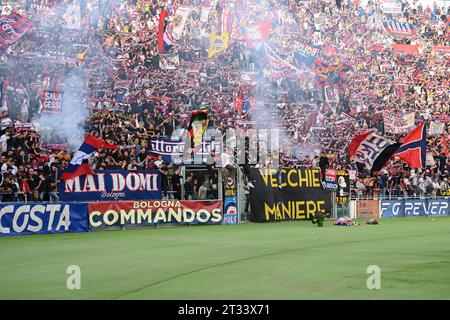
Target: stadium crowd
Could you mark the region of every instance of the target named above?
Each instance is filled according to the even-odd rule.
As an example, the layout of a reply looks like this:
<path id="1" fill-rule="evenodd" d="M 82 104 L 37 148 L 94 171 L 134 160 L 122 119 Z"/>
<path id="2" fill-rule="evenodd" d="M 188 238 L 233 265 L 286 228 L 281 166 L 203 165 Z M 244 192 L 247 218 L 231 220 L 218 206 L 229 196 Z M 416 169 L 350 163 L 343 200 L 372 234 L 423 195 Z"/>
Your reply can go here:
<path id="1" fill-rule="evenodd" d="M 208 126 L 224 131 L 229 128 L 281 128 L 283 143 L 280 151 L 281 165 L 356 170 L 352 187 L 356 196 L 390 195 L 433 196 L 450 189 L 450 54 L 432 50 L 436 46 L 450 48 L 450 7 L 423 6 L 415 1 L 403 1 L 400 15 L 384 13 L 381 0 L 369 1 L 364 6 L 358 1 L 243 0 L 223 1 L 188 0 L 184 1 L 44 0 L 1 1 L 2 15 L 18 13 L 35 21 L 35 26 L 13 45 L 0 52 L 0 81 L 3 87 L 0 127 L 2 201 L 31 200 L 58 200 L 57 183 L 61 172 L 66 168 L 78 146 L 66 142 L 76 140 L 81 144 L 83 138 L 76 129 L 70 137 L 58 134 L 51 123 L 41 121 L 44 90 L 59 90 L 75 94 L 76 107 L 89 111 L 81 120 L 82 131 L 122 147 L 116 150 L 100 150 L 91 161 L 94 169 L 153 169 L 161 171 L 163 188 L 179 197 L 182 182 L 189 196 L 204 199 L 217 197 L 217 181 L 213 172 L 206 177 L 192 177 L 182 181 L 179 166 L 149 156 L 149 139 L 159 136 L 171 136 L 175 129 L 187 128 L 191 111 L 199 107 L 208 107 Z M 384 115 L 414 112 L 415 124 L 423 121 L 444 123 L 439 132 L 428 137 L 427 168 L 412 170 L 404 163 L 393 158 L 388 166 L 373 176 L 365 169 L 350 162 L 347 150 L 349 141 L 358 133 L 371 129 L 395 139 L 401 137 L 385 131 Z M 158 49 L 158 20 L 163 7 L 173 14 L 180 6 L 191 9 L 180 37 L 162 52 Z M 217 30 L 218 16 L 226 7 L 235 17 L 228 48 L 209 58 L 210 33 Z M 266 20 L 272 21 L 271 32 L 262 45 L 250 45 L 244 34 L 247 26 Z M 387 18 L 410 23 L 418 33 L 412 37 L 395 37 L 380 26 Z M 324 48 L 315 59 L 314 66 L 303 62 L 295 55 L 304 42 Z M 318 76 L 317 69 L 327 61 L 339 70 L 324 80 Z M 393 50 L 393 43 L 419 46 L 418 52 L 400 53 Z M 79 13 L 80 21 L 73 20 Z"/>

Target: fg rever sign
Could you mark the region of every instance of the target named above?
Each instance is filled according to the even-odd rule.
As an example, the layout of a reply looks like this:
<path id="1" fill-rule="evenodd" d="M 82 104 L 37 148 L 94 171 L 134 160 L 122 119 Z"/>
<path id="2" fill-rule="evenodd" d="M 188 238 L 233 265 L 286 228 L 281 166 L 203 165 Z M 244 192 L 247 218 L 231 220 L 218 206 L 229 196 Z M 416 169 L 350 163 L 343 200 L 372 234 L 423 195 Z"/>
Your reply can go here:
<path id="1" fill-rule="evenodd" d="M 66 181 L 62 180 L 58 186 L 61 201 L 105 201 L 112 200 L 116 201 L 121 200 L 162 199 L 160 172 L 156 171 L 144 171 L 108 170 L 103 171 L 95 171 L 95 175 L 80 176 Z"/>

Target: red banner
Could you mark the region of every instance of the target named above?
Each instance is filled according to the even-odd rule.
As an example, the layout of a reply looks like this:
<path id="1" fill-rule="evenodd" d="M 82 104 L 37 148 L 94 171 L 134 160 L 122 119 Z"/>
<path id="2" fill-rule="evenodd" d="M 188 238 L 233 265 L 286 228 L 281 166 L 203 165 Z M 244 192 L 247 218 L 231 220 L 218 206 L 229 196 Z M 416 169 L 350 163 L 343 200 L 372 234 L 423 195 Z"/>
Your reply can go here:
<path id="1" fill-rule="evenodd" d="M 418 54 L 419 52 L 419 50 L 417 45 L 396 44 L 395 44 L 392 44 L 393 51 L 396 53 L 401 53 Z"/>
<path id="2" fill-rule="evenodd" d="M 164 34 L 166 27 L 166 23 L 165 19 L 169 16 L 169 11 L 165 10 L 161 10 L 160 15 L 158 29 L 158 52 L 163 52 L 164 50 L 164 46 L 163 42 Z"/>
<path id="3" fill-rule="evenodd" d="M 164 224 L 220 224 L 223 219 L 223 205 L 222 201 L 198 201 L 176 200 L 156 200 L 152 201 L 94 202 L 88 205 L 90 229 L 126 226 L 134 226 Z"/>

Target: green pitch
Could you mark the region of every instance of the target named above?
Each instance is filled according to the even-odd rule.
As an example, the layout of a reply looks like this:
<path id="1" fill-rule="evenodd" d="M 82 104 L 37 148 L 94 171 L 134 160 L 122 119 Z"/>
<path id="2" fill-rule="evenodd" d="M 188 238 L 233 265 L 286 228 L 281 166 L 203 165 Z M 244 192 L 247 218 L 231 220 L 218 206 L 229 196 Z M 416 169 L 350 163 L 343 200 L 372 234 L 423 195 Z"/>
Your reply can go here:
<path id="1" fill-rule="evenodd" d="M 450 217 L 436 218 L 398 218 L 381 220 L 382 225 L 354 227 L 336 227 L 327 222 L 324 228 L 317 228 L 309 222 L 289 222 L 265 224 L 247 224 L 232 226 L 167 227 L 158 229 L 146 228 L 73 234 L 39 235 L 0 238 L 0 299 L 348 299 L 450 299 Z M 66 289 L 66 270 L 69 265 L 78 265 L 81 269 L 81 290 Z M 381 290 L 367 290 L 367 268 L 370 264 L 381 267 Z"/>

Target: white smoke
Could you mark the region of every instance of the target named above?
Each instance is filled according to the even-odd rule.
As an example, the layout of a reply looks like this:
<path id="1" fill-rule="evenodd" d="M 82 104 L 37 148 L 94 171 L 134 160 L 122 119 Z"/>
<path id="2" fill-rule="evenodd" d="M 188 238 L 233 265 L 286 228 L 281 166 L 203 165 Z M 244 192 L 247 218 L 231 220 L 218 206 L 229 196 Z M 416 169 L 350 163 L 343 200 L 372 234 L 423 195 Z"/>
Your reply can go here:
<path id="1" fill-rule="evenodd" d="M 83 126 L 85 121 L 89 115 L 89 111 L 86 107 L 85 78 L 80 72 L 74 72 L 61 81 L 61 85 L 64 90 L 62 105 L 62 113 L 52 114 L 41 113 L 39 117 L 34 120 L 35 127 L 39 128 L 39 132 L 45 142 L 66 142 L 69 148 L 73 150 L 78 148 L 81 143 L 84 139 L 84 135 L 85 131 Z"/>
<path id="2" fill-rule="evenodd" d="M 40 47 L 47 48 L 50 52 L 54 52 L 53 48 L 58 46 L 54 39 L 60 39 L 67 40 L 75 46 L 67 51 L 73 51 L 70 56 L 61 55 L 62 59 L 69 61 L 70 66 L 65 66 L 64 69 L 59 71 L 56 77 L 60 82 L 63 93 L 62 104 L 62 112 L 57 114 L 51 114 L 41 113 L 35 118 L 32 121 L 39 133 L 45 143 L 67 143 L 69 150 L 77 150 L 84 139 L 85 130 L 84 124 L 90 113 L 87 107 L 87 100 L 89 97 L 89 91 L 87 87 L 87 77 L 84 68 L 84 64 L 89 62 L 89 49 L 87 52 L 86 62 L 82 61 L 76 61 L 75 55 L 84 51 L 88 48 L 95 45 L 95 43 L 89 43 L 90 37 L 83 36 L 84 41 L 89 40 L 88 43 L 83 42 L 82 46 L 85 49 L 76 49 L 78 39 L 77 34 L 86 34 L 81 23 L 81 15 L 79 1 L 76 0 L 71 3 L 61 3 L 46 11 L 47 12 L 59 13 L 50 18 L 43 13 L 34 16 L 33 19 L 42 22 L 50 28 L 52 33 L 56 34 L 56 37 L 49 37 Z M 102 6 L 99 1 L 91 1 L 87 3 L 87 9 L 92 17 L 104 17 L 115 0 L 102 1 Z M 45 67 L 49 66 L 52 70 L 51 66 L 55 62 L 51 59 L 38 61 Z M 45 90 L 49 88 L 42 87 L 41 89 Z M 62 24 L 66 26 L 61 28 Z M 69 72 L 66 71 L 70 68 Z"/>

